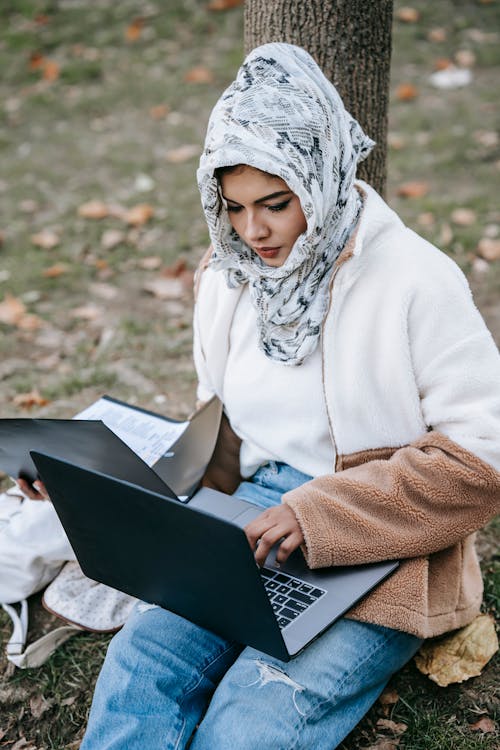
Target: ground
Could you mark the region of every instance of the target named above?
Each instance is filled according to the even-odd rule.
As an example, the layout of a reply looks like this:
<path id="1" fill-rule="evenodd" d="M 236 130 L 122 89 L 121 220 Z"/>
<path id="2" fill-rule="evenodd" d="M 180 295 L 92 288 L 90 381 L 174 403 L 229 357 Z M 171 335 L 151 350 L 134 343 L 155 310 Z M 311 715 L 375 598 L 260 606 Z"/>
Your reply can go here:
<path id="1" fill-rule="evenodd" d="M 242 58 L 242 8 L 213 12 L 203 0 L 131 2 L 64 0 L 5 0 L 0 11 L 0 355 L 0 395 L 4 415 L 67 417 L 105 393 L 175 417 L 184 417 L 193 409 L 195 381 L 191 356 L 191 275 L 208 241 L 196 188 L 195 171 L 209 110 L 234 73 Z M 409 9 L 396 2 L 391 92 L 388 200 L 410 226 L 449 253 L 467 273 L 478 304 L 498 344 L 500 340 L 500 261 L 482 259 L 481 254 L 499 255 L 500 217 L 497 196 L 500 154 L 495 96 L 500 63 L 499 4 L 496 0 L 443 0 L 436 4 L 419 0 Z M 394 704 L 378 704 L 343 745 L 344 750 L 366 747 L 442 750 L 498 748 L 498 657 L 476 679 L 443 690 L 409 666 L 390 685 L 400 698 Z M 0 656 L 0 747 L 20 750 L 78 748 L 94 683 L 109 637 L 84 635 L 71 639 L 42 669 L 14 673 Z M 486 609 L 495 614 L 500 595 L 497 522 L 481 535 L 480 546 L 486 583 Z M 460 88 L 436 89 L 428 78 L 438 67 L 454 75 L 450 63 L 471 72 L 471 82 Z M 32 636 L 56 625 L 35 596 L 31 602 Z M 483 715 L 497 721 L 496 731 L 473 730 L 473 726 Z M 377 725 L 377 719 L 385 717 L 407 729 Z M 0 637 L 8 635 L 7 618 L 0 615 Z"/>

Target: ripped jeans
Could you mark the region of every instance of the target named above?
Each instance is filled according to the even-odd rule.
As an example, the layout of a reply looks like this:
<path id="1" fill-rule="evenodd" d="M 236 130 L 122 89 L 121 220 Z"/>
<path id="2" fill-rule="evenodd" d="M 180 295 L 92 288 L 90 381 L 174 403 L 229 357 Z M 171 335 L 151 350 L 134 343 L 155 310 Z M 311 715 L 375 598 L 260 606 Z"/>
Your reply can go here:
<path id="1" fill-rule="evenodd" d="M 342 618 L 290 662 L 285 663 L 255 650 L 226 640 L 168 611 L 143 603 L 138 605 L 123 629 L 112 640 L 96 688 L 87 730 L 80 750 L 181 750 L 191 741 L 190 750 L 333 750 L 356 725 L 381 693 L 392 674 L 401 668 L 417 651 L 422 641 L 411 635 L 384 627 Z M 250 482 L 243 482 L 235 494 L 265 507 L 280 503 L 281 495 L 311 478 L 286 465 L 273 462 L 258 470 Z"/>

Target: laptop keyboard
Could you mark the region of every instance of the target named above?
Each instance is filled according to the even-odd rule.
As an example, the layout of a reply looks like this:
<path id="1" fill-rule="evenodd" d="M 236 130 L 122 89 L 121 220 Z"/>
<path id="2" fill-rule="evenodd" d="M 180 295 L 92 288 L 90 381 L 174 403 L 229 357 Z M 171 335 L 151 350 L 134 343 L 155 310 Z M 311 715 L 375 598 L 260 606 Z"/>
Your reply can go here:
<path id="1" fill-rule="evenodd" d="M 277 572 L 267 568 L 262 568 L 261 574 L 265 587 L 278 621 L 279 628 L 284 628 L 305 611 L 327 592 L 302 580 L 282 572 Z"/>

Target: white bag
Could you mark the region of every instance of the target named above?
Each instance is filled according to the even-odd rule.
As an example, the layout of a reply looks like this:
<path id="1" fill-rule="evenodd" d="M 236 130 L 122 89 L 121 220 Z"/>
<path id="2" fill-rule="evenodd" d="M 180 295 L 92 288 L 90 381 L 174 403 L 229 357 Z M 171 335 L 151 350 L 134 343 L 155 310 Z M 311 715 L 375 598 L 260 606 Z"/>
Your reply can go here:
<path id="1" fill-rule="evenodd" d="M 74 634 L 84 629 L 99 632 L 114 632 L 122 626 L 135 602 L 132 597 L 90 580 L 82 572 L 75 560 L 75 556 L 52 504 L 48 501 L 34 501 L 25 497 L 16 486 L 0 495 L 0 604 L 12 620 L 13 630 L 6 647 L 7 658 L 19 668 L 37 667 L 44 663 L 58 646 Z M 48 633 L 27 647 L 28 615 L 27 597 L 51 583 L 42 600 L 47 609 L 70 623 Z"/>

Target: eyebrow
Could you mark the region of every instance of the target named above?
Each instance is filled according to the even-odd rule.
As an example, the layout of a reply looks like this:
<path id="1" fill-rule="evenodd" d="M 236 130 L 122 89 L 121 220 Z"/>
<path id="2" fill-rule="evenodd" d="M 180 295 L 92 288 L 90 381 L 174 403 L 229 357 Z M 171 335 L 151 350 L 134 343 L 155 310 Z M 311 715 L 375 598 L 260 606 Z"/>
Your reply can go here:
<path id="1" fill-rule="evenodd" d="M 278 191 L 268 195 L 262 197 L 254 201 L 255 204 L 259 204 L 279 197 L 291 194 L 293 192 L 290 190 L 285 190 L 283 191 Z M 237 201 L 223 195 L 224 200 L 233 203 L 240 205 Z"/>

